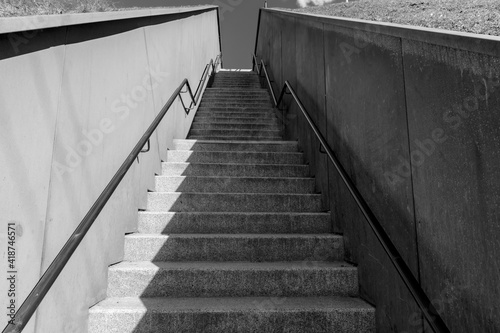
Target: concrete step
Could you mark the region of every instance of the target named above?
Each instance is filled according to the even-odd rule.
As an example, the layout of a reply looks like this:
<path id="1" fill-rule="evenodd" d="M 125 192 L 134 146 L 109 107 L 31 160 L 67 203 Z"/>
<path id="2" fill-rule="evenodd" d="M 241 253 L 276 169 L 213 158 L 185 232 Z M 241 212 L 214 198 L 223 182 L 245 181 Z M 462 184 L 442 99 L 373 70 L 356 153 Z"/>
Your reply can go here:
<path id="1" fill-rule="evenodd" d="M 260 82 L 250 82 L 246 83 L 240 82 L 220 81 L 214 81 L 214 82 L 211 87 L 217 88 L 215 87 L 220 87 L 225 88 L 223 87 L 234 88 L 248 88 L 257 89 L 262 88 L 262 86 Z"/>
<path id="2" fill-rule="evenodd" d="M 259 80 L 259 76 L 257 75 L 238 76 L 226 75 L 215 75 L 214 78 L 216 80 L 227 80 L 244 81 L 248 81 Z"/>
<path id="3" fill-rule="evenodd" d="M 220 72 L 215 75 L 215 78 L 236 78 L 240 79 L 251 78 L 259 78 L 259 75 L 255 73 L 248 74 L 248 73 L 241 74 L 241 73 L 236 74 L 234 73 L 220 73 Z"/>
<path id="4" fill-rule="evenodd" d="M 267 90 L 263 89 L 255 90 L 255 91 L 243 89 L 244 90 L 237 91 L 233 89 L 229 90 L 215 88 L 211 88 L 205 90 L 203 97 L 204 98 L 208 97 L 212 98 L 219 97 L 238 97 L 247 98 L 254 97 L 265 98 L 269 98 L 269 94 Z"/>
<path id="5" fill-rule="evenodd" d="M 259 85 L 261 84 L 261 82 L 258 78 L 244 79 L 221 78 L 219 78 L 215 77 L 213 83 L 214 83 L 213 87 L 214 86 L 218 83 L 227 83 L 239 85 L 248 85 L 252 84 Z"/>
<path id="6" fill-rule="evenodd" d="M 92 307 L 89 314 L 89 333 L 138 333 L 142 332 L 155 333 L 179 332 L 228 333 L 273 333 L 277 332 L 296 333 L 322 333 L 326 332 L 367 333 L 375 332 L 375 309 L 364 301 L 352 297 L 332 296 L 328 297 L 278 297 L 274 298 L 264 297 L 192 298 L 109 298 Z"/>
<path id="7" fill-rule="evenodd" d="M 175 150 L 213 151 L 237 151 L 241 152 L 245 151 L 254 152 L 298 152 L 298 141 L 267 142 L 257 141 L 253 142 L 243 141 L 245 142 L 235 141 L 230 142 L 224 141 L 219 141 L 219 142 L 211 140 L 182 140 L 176 139 L 173 141 Z"/>
<path id="8" fill-rule="evenodd" d="M 256 102 L 234 101 L 206 101 L 202 100 L 200 104 L 200 108 L 219 108 L 230 109 L 232 108 L 241 110 L 242 109 L 273 109 L 273 105 L 269 100 L 266 102 L 262 101 Z"/>
<path id="9" fill-rule="evenodd" d="M 243 130 L 247 131 L 247 130 L 270 131 L 280 131 L 280 127 L 277 123 L 265 124 L 259 123 L 255 124 L 249 123 L 234 123 L 212 122 L 198 122 L 192 124 L 192 130 Z"/>
<path id="10" fill-rule="evenodd" d="M 152 211 L 164 212 L 168 211 L 173 212 L 273 212 L 319 212 L 324 211 L 322 207 L 320 194 L 279 194 L 231 193 L 193 193 L 163 192 L 159 193 L 151 192 L 148 195 L 147 210 Z"/>
<path id="11" fill-rule="evenodd" d="M 278 119 L 273 109 L 257 108 L 253 109 L 249 108 L 245 109 L 231 108 L 204 108 L 197 111 L 195 119 L 200 122 L 199 118 L 208 117 L 215 117 L 238 118 L 252 118 L 256 121 L 262 121 L 263 118 Z"/>
<path id="12" fill-rule="evenodd" d="M 203 111 L 229 111 L 233 112 L 237 111 L 242 112 L 240 111 L 253 112 L 265 112 L 274 113 L 274 107 L 267 105 L 256 105 L 252 104 L 244 105 L 227 105 L 221 104 L 219 105 L 202 105 L 198 108 L 198 112 Z"/>
<path id="13" fill-rule="evenodd" d="M 266 94 L 267 97 L 269 94 L 268 90 L 266 88 L 248 89 L 228 88 L 217 88 L 209 87 L 205 89 L 205 93 L 213 93 L 234 94 L 256 94 L 254 93 L 262 94 Z"/>
<path id="14" fill-rule="evenodd" d="M 344 253 L 342 236 L 330 234 L 305 235 L 283 234 L 179 234 L 171 235 L 145 234 L 132 234 L 125 237 L 124 254 L 124 261 L 171 261 L 175 262 L 184 261 L 204 261 L 219 262 L 230 261 L 253 262 L 300 261 L 342 261 Z"/>
<path id="15" fill-rule="evenodd" d="M 252 89 L 258 89 L 262 87 L 260 84 L 254 84 L 248 85 L 240 84 L 220 83 L 214 83 L 212 86 L 212 87 L 217 88 L 226 88 L 243 89 L 247 89 L 245 88 Z"/>
<path id="16" fill-rule="evenodd" d="M 279 297 L 346 296 L 354 297 L 358 295 L 358 289 L 357 268 L 342 262 L 305 261 L 307 262 L 154 262 L 123 262 L 109 268 L 107 297 L 243 297 L 256 296 Z"/>
<path id="17" fill-rule="evenodd" d="M 220 70 L 216 75 L 221 77 L 225 76 L 234 77 L 241 77 L 254 76 L 258 76 L 257 72 L 253 71 L 245 71 L 237 70 L 239 71 L 227 70 Z"/>
<path id="18" fill-rule="evenodd" d="M 282 134 L 280 130 L 270 130 L 236 129 L 191 129 L 189 135 L 192 136 L 240 136 L 261 138 L 270 137 L 278 137 Z"/>
<path id="19" fill-rule="evenodd" d="M 183 176 L 157 176 L 155 179 L 155 190 L 158 192 L 170 192 L 221 193 L 315 193 L 315 182 L 314 178 L 273 178 L 251 177 L 215 177 Z"/>
<path id="20" fill-rule="evenodd" d="M 229 176 L 252 177 L 305 177 L 309 176 L 309 166 L 297 164 L 293 165 L 277 164 L 269 164 L 265 165 L 261 164 L 247 164 L 225 163 L 197 163 L 175 162 L 164 162 L 162 165 L 162 174 L 166 175 L 201 176 Z"/>
<path id="21" fill-rule="evenodd" d="M 202 163 L 227 163 L 250 164 L 303 164 L 303 154 L 296 152 L 231 152 L 223 151 L 219 152 L 215 151 L 191 151 L 171 150 L 167 152 L 167 162 L 179 162 Z"/>
<path id="22" fill-rule="evenodd" d="M 226 83 L 245 84 L 260 84 L 261 80 L 257 77 L 241 78 L 227 78 L 215 77 L 214 79 L 214 83 Z"/>
<path id="23" fill-rule="evenodd" d="M 274 114 L 270 113 L 263 113 L 255 117 L 248 117 L 244 114 L 240 114 L 236 116 L 227 116 L 222 112 L 214 112 L 212 113 L 208 112 L 204 114 L 198 113 L 194 119 L 194 123 L 206 122 L 208 121 L 212 122 L 235 123 L 244 123 L 267 124 L 271 124 L 275 123 L 280 124 L 279 120 Z M 220 115 L 209 115 L 215 113 Z"/>
<path id="24" fill-rule="evenodd" d="M 255 96 L 244 97 L 240 96 L 204 96 L 203 98 L 203 102 L 214 103 L 214 102 L 229 103 L 266 103 L 271 102 L 271 100 L 269 96 L 261 96 L 263 97 Z"/>
<path id="25" fill-rule="evenodd" d="M 280 136 L 268 137 L 264 137 L 260 138 L 255 136 L 205 136 L 193 136 L 191 135 L 187 138 L 195 140 L 218 140 L 233 141 L 237 140 L 242 141 L 253 141 L 257 140 L 268 141 L 281 141 L 284 139 Z"/>
<path id="26" fill-rule="evenodd" d="M 208 234 L 212 233 L 223 234 L 271 234 L 275 233 L 282 234 L 318 234 L 331 232 L 331 218 L 329 213 L 227 213 L 199 212 L 181 213 L 165 212 L 161 213 L 155 212 L 139 212 L 138 232 L 148 234 Z"/>

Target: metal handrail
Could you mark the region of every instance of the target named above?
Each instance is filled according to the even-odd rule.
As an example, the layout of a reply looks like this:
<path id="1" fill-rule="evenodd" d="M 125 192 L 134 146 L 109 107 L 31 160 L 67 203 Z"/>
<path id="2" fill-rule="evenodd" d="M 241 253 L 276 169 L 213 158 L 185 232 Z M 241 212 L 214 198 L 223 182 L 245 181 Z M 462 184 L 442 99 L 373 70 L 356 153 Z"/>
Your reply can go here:
<path id="1" fill-rule="evenodd" d="M 195 101 L 191 103 L 193 104 L 189 108 L 192 109 L 193 105 L 197 105 L 200 97 L 201 97 L 201 89 L 204 85 L 208 76 L 209 70 L 211 66 L 212 70 L 212 74 L 214 73 L 218 65 L 221 61 L 221 56 L 220 54 L 216 57 L 215 62 L 211 59 L 210 63 L 206 65 L 206 66 L 202 75 L 202 77 L 199 82 L 196 91 L 194 95 L 195 97 Z"/>
<path id="2" fill-rule="evenodd" d="M 289 82 L 285 81 L 278 100 L 275 100 L 275 107 L 279 108 L 287 89 L 290 93 L 295 101 L 326 152 L 326 153 L 338 172 L 375 235 L 381 245 L 406 286 L 429 324 L 435 333 L 449 333 L 450 331 L 432 303 L 393 243 L 351 179 L 311 118 Z M 255 54 L 253 54 L 253 69 L 257 66 L 257 72 L 259 77 L 263 71 L 273 96 L 274 92 L 266 68 L 265 63 L 261 58 L 260 69 Z"/>
<path id="3" fill-rule="evenodd" d="M 126 159 L 77 227 L 73 233 L 30 293 L 17 312 L 13 320 L 11 320 L 1 333 L 18 333 L 22 331 L 65 266 L 97 218 L 139 154 L 161 122 L 178 96 L 184 106 L 181 93 L 189 92 L 189 96 L 196 106 L 195 96 L 199 93 L 200 84 L 195 95 L 193 95 L 188 79 L 186 77 L 175 91 Z M 212 59 L 209 65 L 215 70 L 216 68 Z M 184 107 L 186 113 L 189 113 L 190 108 Z M 188 91 L 182 91 L 185 85 Z M 218 54 L 215 64 L 220 57 Z"/>

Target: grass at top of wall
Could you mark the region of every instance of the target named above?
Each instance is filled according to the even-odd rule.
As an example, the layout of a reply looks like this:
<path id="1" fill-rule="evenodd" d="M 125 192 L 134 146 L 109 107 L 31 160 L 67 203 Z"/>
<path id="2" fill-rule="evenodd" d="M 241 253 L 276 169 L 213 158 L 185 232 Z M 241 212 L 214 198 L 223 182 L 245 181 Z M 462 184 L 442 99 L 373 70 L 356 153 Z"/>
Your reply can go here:
<path id="1" fill-rule="evenodd" d="M 68 13 L 76 13 L 101 12 L 115 10 L 114 4 L 109 0 L 71 0 L 67 1 L 57 0 L 0 0 L 0 17 L 26 16 L 35 15 L 44 15 Z"/>
<path id="2" fill-rule="evenodd" d="M 100 12 L 124 10 L 159 8 L 167 8 L 165 7 L 139 7 L 119 8 L 110 0 L 0 0 L 0 17 L 32 16 L 33 15 L 47 15 L 73 13 L 83 13 Z M 175 6 L 178 7 L 193 7 L 197 5 L 186 5 L 184 6 Z"/>
<path id="3" fill-rule="evenodd" d="M 319 6 L 314 6 L 293 10 L 299 12 L 353 18 L 418 26 L 481 34 L 500 36 L 500 0 L 494 0 L 379 0 L 360 0 Z"/>

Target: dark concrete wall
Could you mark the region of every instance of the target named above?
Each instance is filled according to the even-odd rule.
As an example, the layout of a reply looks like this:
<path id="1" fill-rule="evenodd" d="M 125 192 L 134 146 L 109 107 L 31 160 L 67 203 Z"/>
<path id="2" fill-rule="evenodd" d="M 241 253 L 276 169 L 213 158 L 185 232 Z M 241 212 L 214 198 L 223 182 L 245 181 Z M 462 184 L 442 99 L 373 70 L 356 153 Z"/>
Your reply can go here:
<path id="1" fill-rule="evenodd" d="M 278 93 L 286 79 L 290 82 L 321 131 L 423 287 L 452 332 L 500 332 L 500 223 L 500 65 L 500 38 L 464 34 L 315 16 L 266 9 L 261 11 L 255 54 L 266 62 L 275 89 Z M 377 306 L 378 332 L 415 332 L 430 331 L 410 295 L 325 155 L 319 152 L 319 143 L 295 105 L 287 97 L 284 118 L 287 139 L 298 140 L 317 180 L 317 189 L 324 194 L 325 203 L 332 213 L 332 224 L 335 231 L 344 234 L 347 248 L 346 260 L 359 265 L 360 289 L 363 297 Z"/>

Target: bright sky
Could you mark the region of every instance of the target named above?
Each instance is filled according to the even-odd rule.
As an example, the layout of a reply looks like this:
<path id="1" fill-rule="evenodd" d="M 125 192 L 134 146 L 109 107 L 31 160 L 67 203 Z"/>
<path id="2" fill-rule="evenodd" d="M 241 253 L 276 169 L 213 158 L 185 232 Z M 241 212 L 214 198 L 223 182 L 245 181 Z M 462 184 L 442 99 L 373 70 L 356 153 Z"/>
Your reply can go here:
<path id="1" fill-rule="evenodd" d="M 259 8 L 264 6 L 264 0 L 158 0 L 115 0 L 115 4 L 119 7 L 145 7 L 168 6 L 190 5 L 203 4 L 212 4 L 220 6 L 221 16 L 221 25 L 222 45 L 225 68 L 251 68 L 251 54 L 254 48 L 256 34 L 258 14 Z M 297 0 L 268 0 L 268 7 L 298 8 Z"/>

